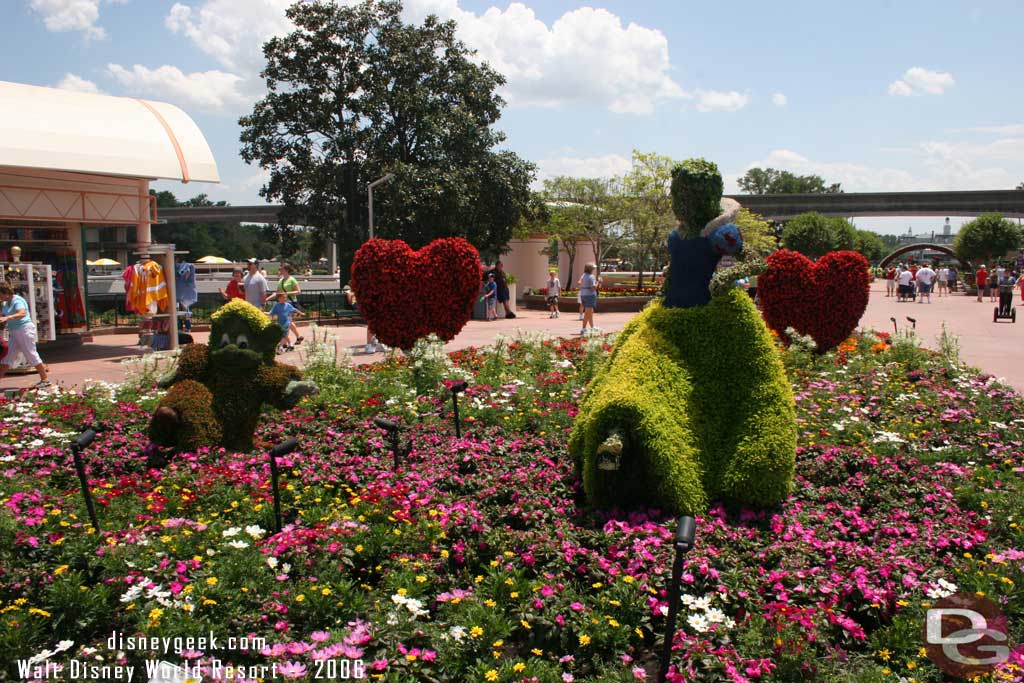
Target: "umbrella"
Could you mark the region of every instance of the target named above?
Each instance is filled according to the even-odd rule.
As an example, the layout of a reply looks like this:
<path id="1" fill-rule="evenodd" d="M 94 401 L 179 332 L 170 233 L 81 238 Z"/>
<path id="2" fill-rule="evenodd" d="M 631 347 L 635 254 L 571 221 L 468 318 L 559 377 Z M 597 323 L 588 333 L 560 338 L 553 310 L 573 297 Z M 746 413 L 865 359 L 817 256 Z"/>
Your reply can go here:
<path id="1" fill-rule="evenodd" d="M 117 261 L 112 259 L 106 258 L 101 258 L 91 262 L 87 262 L 87 265 L 98 266 L 113 266 L 122 265 Z"/>
<path id="2" fill-rule="evenodd" d="M 197 263 L 210 264 L 229 264 L 233 262 L 231 260 L 218 256 L 209 255 L 201 258 L 196 261 Z"/>

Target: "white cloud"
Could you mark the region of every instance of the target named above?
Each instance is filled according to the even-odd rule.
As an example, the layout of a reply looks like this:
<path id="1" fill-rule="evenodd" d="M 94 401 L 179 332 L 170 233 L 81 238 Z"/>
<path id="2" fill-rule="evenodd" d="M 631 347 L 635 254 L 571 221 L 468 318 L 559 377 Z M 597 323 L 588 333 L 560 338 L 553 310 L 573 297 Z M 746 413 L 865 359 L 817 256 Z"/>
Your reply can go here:
<path id="1" fill-rule="evenodd" d="M 226 69 L 239 73 L 247 78 L 256 76 L 264 64 L 262 49 L 264 42 L 276 35 L 283 35 L 292 29 L 292 25 L 285 16 L 285 11 L 294 0 L 206 0 L 197 9 L 182 3 L 175 3 L 165 20 L 165 26 L 173 32 L 181 33 L 194 42 L 200 50 L 216 59 Z"/>
<path id="2" fill-rule="evenodd" d="M 82 31 L 87 38 L 100 39 L 107 37 L 104 29 L 96 24 L 100 14 L 99 7 L 102 0 L 31 0 L 30 7 L 36 12 L 42 15 L 44 24 L 48 30 L 56 32 Z"/>
<path id="3" fill-rule="evenodd" d="M 916 144 L 899 154 L 908 164 L 903 168 L 847 162 L 825 162 L 814 160 L 790 149 L 775 149 L 763 159 L 749 163 L 745 169 L 756 167 L 786 170 L 800 175 L 817 174 L 830 183 L 840 182 L 844 191 L 852 192 L 969 190 L 1008 189 L 1016 186 L 1024 175 L 1024 137 L 1000 139 L 987 144 L 941 141 L 928 141 Z M 735 181 L 742 173 L 727 176 L 727 191 L 739 192 Z"/>
<path id="4" fill-rule="evenodd" d="M 684 90 L 672 79 L 667 38 L 662 32 L 632 23 L 624 26 L 620 18 L 607 10 L 584 7 L 567 12 L 549 26 L 539 19 L 532 9 L 519 2 L 513 2 L 504 10 L 492 7 L 480 15 L 459 8 L 458 0 L 409 0 L 406 4 L 406 20 L 418 21 L 431 13 L 457 22 L 459 38 L 479 52 L 478 57 L 506 76 L 508 83 L 501 92 L 511 105 L 552 107 L 572 105 L 599 106 L 618 113 L 649 114 L 659 102 L 687 97 Z"/>
<path id="5" fill-rule="evenodd" d="M 558 176 L 563 176 L 598 178 L 609 178 L 622 175 L 630 171 L 632 167 L 632 158 L 616 154 L 609 154 L 604 156 L 586 157 L 574 157 L 566 156 L 543 159 L 536 162 L 538 167 L 538 176 L 535 185 L 539 188 L 541 181 Z"/>
<path id="6" fill-rule="evenodd" d="M 1020 136 L 1024 137 L 1024 123 L 1020 124 L 1012 124 L 997 126 L 981 126 L 958 129 L 954 129 L 949 132 L 975 132 L 1011 136 Z"/>
<path id="7" fill-rule="evenodd" d="M 55 87 L 61 89 L 86 93 L 101 94 L 102 92 L 95 83 L 71 73 L 67 73 L 64 77 Z"/>
<path id="8" fill-rule="evenodd" d="M 698 100 L 696 107 L 698 111 L 705 112 L 730 112 L 737 111 L 745 107 L 749 103 L 750 99 L 749 95 L 743 94 L 736 91 L 712 91 L 698 90 L 696 93 Z"/>
<path id="9" fill-rule="evenodd" d="M 908 96 L 912 94 L 931 94 L 935 95 L 942 94 L 948 89 L 954 86 L 955 81 L 951 73 L 933 71 L 920 67 L 915 66 L 908 69 L 904 74 L 902 80 L 895 81 L 889 85 L 888 91 L 890 95 L 903 96 Z"/>
<path id="10" fill-rule="evenodd" d="M 237 112 L 243 110 L 251 100 L 238 90 L 241 77 L 234 74 L 215 70 L 185 74 L 176 67 L 166 65 L 153 69 L 138 64 L 129 69 L 117 64 L 108 64 L 108 73 L 132 93 L 151 96 L 155 99 L 166 99 L 191 107 L 213 112 Z"/>
<path id="11" fill-rule="evenodd" d="M 786 95 L 780 92 L 777 92 L 772 95 L 772 103 L 776 106 L 781 107 L 785 107 L 788 103 L 788 99 Z"/>

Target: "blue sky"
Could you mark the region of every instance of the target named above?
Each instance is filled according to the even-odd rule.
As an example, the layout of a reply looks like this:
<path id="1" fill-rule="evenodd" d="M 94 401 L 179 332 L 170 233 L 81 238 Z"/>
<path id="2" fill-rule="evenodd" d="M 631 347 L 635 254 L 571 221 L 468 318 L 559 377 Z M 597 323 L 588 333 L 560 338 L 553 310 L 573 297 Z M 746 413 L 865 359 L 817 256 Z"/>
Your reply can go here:
<path id="1" fill-rule="evenodd" d="M 753 165 L 821 175 L 849 191 L 1005 189 L 1024 181 L 1024 53 L 1018 47 L 1024 4 L 1017 1 L 802 1 L 716 3 L 661 0 L 606 1 L 589 4 L 557 0 L 514 3 L 477 0 L 405 0 L 410 21 L 432 12 L 459 22 L 461 38 L 509 79 L 503 94 L 509 102 L 499 126 L 508 134 L 507 146 L 538 165 L 541 178 L 554 175 L 605 176 L 626 172 L 633 148 L 683 158 L 700 155 L 717 162 L 733 192 L 736 178 Z M 202 192 L 235 204 L 258 203 L 262 173 L 239 160 L 237 120 L 261 94 L 261 45 L 270 35 L 287 31 L 283 0 L 4 0 L 5 21 L 0 31 L 0 79 L 168 101 L 190 113 L 208 138 L 221 170 L 222 185 L 162 184 L 183 198 Z M 885 232 L 939 228 L 937 218 L 860 219 L 857 225 Z"/>

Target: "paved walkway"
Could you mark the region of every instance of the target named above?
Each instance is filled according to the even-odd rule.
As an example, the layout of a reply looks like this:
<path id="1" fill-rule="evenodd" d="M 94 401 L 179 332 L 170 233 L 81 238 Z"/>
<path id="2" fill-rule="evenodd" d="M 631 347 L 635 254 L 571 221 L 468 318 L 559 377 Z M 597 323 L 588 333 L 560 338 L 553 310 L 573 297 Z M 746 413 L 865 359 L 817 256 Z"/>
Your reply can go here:
<path id="1" fill-rule="evenodd" d="M 918 334 L 928 346 L 936 347 L 943 320 L 951 333 L 958 337 L 963 361 L 1006 380 L 1019 391 L 1024 392 L 1024 306 L 1017 307 L 1022 319 L 1018 324 L 992 322 L 993 303 L 979 303 L 973 298 L 960 294 L 941 299 L 933 297 L 933 304 L 901 303 L 885 296 L 884 281 L 873 284 L 869 307 L 861 321 L 862 327 L 891 332 L 893 328 L 890 318 L 895 317 L 900 330 L 910 325 L 908 316 L 916 319 Z M 125 374 L 122 360 L 145 354 L 135 344 L 138 335 L 97 335 L 94 342 L 58 353 L 47 354 L 45 344 L 40 351 L 50 368 L 52 380 L 68 386 L 80 385 L 86 380 L 123 381 Z M 570 336 L 579 332 L 577 316 L 565 312 L 559 319 L 549 319 L 547 312 L 522 309 L 516 319 L 502 319 L 494 322 L 470 321 L 462 332 L 446 346 L 450 350 L 491 344 L 497 334 L 511 335 L 519 331 L 541 331 L 553 335 Z M 364 354 L 365 326 L 341 326 L 326 328 L 337 340 L 338 346 L 348 348 L 356 365 L 379 361 L 384 354 Z M 610 332 L 620 330 L 634 313 L 598 313 L 596 322 L 600 329 Z M 0 383 L 1 388 L 21 388 L 33 385 L 38 378 L 33 375 L 7 376 Z M 300 363 L 301 345 L 297 350 L 279 357 L 283 362 Z M 208 333 L 196 333 L 196 342 L 207 342 Z"/>

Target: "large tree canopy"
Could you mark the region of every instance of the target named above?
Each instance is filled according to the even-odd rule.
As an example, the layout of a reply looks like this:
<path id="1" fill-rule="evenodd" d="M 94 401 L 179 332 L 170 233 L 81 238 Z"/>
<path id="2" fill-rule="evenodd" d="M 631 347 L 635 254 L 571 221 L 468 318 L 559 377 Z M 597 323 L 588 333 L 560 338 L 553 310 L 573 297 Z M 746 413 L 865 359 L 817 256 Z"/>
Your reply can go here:
<path id="1" fill-rule="evenodd" d="M 855 250 L 862 254 L 872 263 L 877 263 L 883 259 L 888 252 L 886 244 L 878 234 L 868 230 L 859 229 L 855 231 Z"/>
<path id="2" fill-rule="evenodd" d="M 755 167 L 748 170 L 738 181 L 739 187 L 748 194 L 792 194 L 815 193 L 842 193 L 840 183 L 828 184 L 822 177 L 815 175 L 800 176 L 787 171 L 770 168 L 764 169 Z"/>
<path id="3" fill-rule="evenodd" d="M 816 212 L 809 212 L 797 216 L 785 224 L 782 236 L 782 243 L 785 248 L 799 252 L 810 258 L 818 258 L 831 251 L 840 250 L 853 250 L 857 246 L 855 229 L 849 222 L 841 218 L 824 216 Z"/>
<path id="4" fill-rule="evenodd" d="M 495 252 L 506 244 L 527 202 L 534 166 L 510 152 L 495 149 L 505 136 L 493 128 L 505 102 L 494 93 L 505 79 L 486 64 L 474 64 L 471 51 L 455 37 L 456 24 L 429 16 L 422 25 L 406 25 L 400 19 L 401 3 L 395 0 L 369 0 L 349 7 L 322 0 L 296 3 L 286 13 L 296 28 L 291 34 L 271 39 L 264 45 L 266 96 L 256 103 L 252 113 L 240 119 L 243 158 L 271 171 L 260 195 L 289 207 L 284 220 L 312 225 L 339 241 L 340 254 L 350 254 L 366 237 L 367 184 L 391 172 L 395 177 L 374 190 L 375 235 L 403 239 L 418 247 L 440 236 L 463 236 L 484 252 Z"/>
<path id="5" fill-rule="evenodd" d="M 1009 252 L 1020 248 L 1022 241 L 1021 232 L 1015 224 L 998 213 L 985 213 L 963 225 L 953 243 L 953 250 L 959 260 L 966 262 L 981 260 L 989 261 L 1005 257 Z"/>

